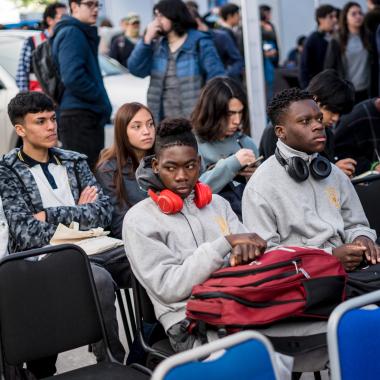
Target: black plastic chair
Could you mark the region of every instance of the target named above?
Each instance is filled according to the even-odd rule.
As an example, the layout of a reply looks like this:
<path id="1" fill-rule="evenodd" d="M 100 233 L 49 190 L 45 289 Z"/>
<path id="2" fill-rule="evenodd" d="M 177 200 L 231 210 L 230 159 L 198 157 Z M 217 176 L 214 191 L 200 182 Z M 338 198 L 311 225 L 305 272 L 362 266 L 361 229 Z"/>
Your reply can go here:
<path id="1" fill-rule="evenodd" d="M 110 352 L 101 311 L 91 270 L 87 256 L 82 249 L 73 245 L 60 245 L 9 255 L 0 262 L 0 331 L 3 365 L 20 366 L 25 362 L 41 359 L 69 350 L 103 340 L 105 345 L 107 359 L 103 362 L 47 378 L 72 379 L 149 379 L 150 371 L 141 366 L 127 367 L 116 362 Z"/>
<path id="2" fill-rule="evenodd" d="M 148 355 L 146 364 L 148 368 L 153 369 L 162 361 L 175 353 L 171 346 L 162 326 L 156 318 L 153 305 L 145 289 L 133 275 L 132 277 L 132 285 L 134 297 L 137 329 L 137 336 L 143 349 Z M 151 325 L 155 325 L 154 331 L 151 337 L 146 337 L 144 331 L 144 323 Z"/>
<path id="3" fill-rule="evenodd" d="M 378 237 L 380 237 L 380 204 L 379 200 L 380 188 L 380 174 L 378 175 L 372 175 L 362 179 L 352 181 L 355 187 L 355 189 L 359 197 L 368 220 L 371 227 L 376 230 Z"/>

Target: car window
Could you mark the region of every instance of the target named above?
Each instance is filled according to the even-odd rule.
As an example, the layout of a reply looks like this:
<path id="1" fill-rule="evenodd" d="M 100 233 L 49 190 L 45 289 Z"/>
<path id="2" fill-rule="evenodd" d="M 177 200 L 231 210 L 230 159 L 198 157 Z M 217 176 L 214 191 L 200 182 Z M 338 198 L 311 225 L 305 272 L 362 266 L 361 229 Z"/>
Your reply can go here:
<path id="1" fill-rule="evenodd" d="M 115 60 L 109 57 L 103 55 L 99 55 L 99 63 L 102 74 L 104 76 L 121 75 L 127 73 L 127 72 L 126 68 L 125 68 Z"/>
<path id="2" fill-rule="evenodd" d="M 16 76 L 19 57 L 20 51 L 23 44 L 26 38 L 15 36 L 0 36 L 0 63 L 3 67 L 11 76 L 15 78 Z"/>

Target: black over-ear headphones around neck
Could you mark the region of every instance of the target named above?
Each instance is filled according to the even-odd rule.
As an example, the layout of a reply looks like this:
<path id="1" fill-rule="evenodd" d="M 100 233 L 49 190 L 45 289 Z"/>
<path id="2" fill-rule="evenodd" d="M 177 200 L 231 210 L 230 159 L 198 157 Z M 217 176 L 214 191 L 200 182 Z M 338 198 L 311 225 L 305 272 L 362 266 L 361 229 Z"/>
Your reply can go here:
<path id="1" fill-rule="evenodd" d="M 307 163 L 300 157 L 296 156 L 285 159 L 281 154 L 277 147 L 275 151 L 275 156 L 280 165 L 284 167 L 291 178 L 298 182 L 304 181 L 308 178 L 310 173 L 316 180 L 320 180 L 325 178 L 329 176 L 332 169 L 330 161 L 324 157 L 320 155 L 317 156 L 313 159 L 308 167 Z"/>

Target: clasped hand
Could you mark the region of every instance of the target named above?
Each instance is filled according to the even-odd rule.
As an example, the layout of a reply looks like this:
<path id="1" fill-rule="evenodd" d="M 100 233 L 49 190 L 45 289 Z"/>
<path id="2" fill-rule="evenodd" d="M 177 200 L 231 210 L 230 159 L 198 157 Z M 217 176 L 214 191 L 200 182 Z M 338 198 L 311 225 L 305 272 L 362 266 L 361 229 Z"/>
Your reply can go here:
<path id="1" fill-rule="evenodd" d="M 239 265 L 246 264 L 252 261 L 256 258 L 264 253 L 267 246 L 266 242 L 259 236 L 255 233 L 244 233 L 240 234 L 234 234 L 226 236 L 227 241 L 229 242 L 232 247 L 230 258 L 230 265 L 235 266 Z"/>

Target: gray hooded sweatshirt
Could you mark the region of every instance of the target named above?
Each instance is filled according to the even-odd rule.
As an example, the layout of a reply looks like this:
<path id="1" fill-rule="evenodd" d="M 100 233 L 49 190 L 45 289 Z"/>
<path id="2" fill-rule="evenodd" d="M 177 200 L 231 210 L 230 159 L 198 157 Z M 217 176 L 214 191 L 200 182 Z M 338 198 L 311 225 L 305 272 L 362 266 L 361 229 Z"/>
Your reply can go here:
<path id="1" fill-rule="evenodd" d="M 246 233 L 247 231 L 233 212 L 228 202 L 219 196 L 214 194 L 211 203 L 202 209 L 198 209 L 194 202 L 193 192 L 185 199 L 182 211 L 176 214 L 168 215 L 162 213 L 158 207 L 150 197 L 133 206 L 126 214 L 123 224 L 123 238 L 128 258 L 135 276 L 146 290 L 154 306 L 156 316 L 166 331 L 172 326 L 185 318 L 186 303 L 191 294 L 192 287 L 206 280 L 210 274 L 224 265 L 226 257 L 232 248 L 224 236 L 233 233 Z M 136 174 L 137 179 L 141 187 L 151 187 L 159 191 L 159 182 L 149 167 L 140 167 Z"/>
<path id="2" fill-rule="evenodd" d="M 291 178 L 273 155 L 258 168 L 247 184 L 242 198 L 243 223 L 249 230 L 253 230 L 266 241 L 269 248 L 280 245 L 316 246 L 329 251 L 346 243 L 350 243 L 359 236 L 366 236 L 375 242 L 376 238 L 376 232 L 370 228 L 359 199 L 354 188 L 349 179 L 340 169 L 333 165 L 331 173 L 327 178 L 320 180 L 314 179 L 311 175 L 303 182 L 297 182 Z M 294 156 L 299 156 L 308 163 L 315 157 L 293 149 L 278 140 L 277 146 L 285 159 Z"/>

